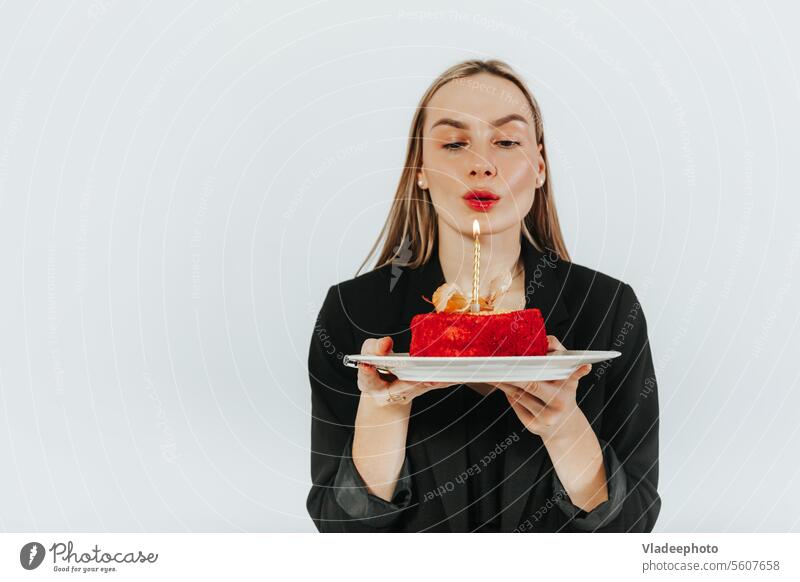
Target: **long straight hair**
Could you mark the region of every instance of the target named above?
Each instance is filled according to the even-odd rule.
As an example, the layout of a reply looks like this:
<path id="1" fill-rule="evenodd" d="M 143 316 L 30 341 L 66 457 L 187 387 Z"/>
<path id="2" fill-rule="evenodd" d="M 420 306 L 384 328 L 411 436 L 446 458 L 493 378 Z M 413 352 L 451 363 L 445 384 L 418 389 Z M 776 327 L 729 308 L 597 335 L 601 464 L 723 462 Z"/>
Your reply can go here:
<path id="1" fill-rule="evenodd" d="M 410 129 L 406 160 L 389 214 L 376 241 L 355 275 L 357 275 L 384 241 L 374 270 L 390 263 L 405 267 L 416 268 L 426 263 L 430 258 L 438 237 L 436 214 L 429 192 L 419 187 L 416 176 L 422 166 L 423 134 L 427 106 L 437 90 L 450 81 L 469 77 L 485 72 L 507 79 L 519 87 L 528 102 L 535 126 L 536 145 L 542 144 L 541 154 L 544 160 L 546 171 L 545 183 L 536 189 L 533 205 L 521 224 L 522 234 L 541 252 L 547 250 L 555 252 L 561 260 L 571 261 L 562 236 L 552 192 L 552 181 L 545 144 L 541 112 L 538 104 L 524 82 L 509 65 L 501 60 L 467 60 L 450 67 L 434 80 L 422 97 L 416 109 Z"/>

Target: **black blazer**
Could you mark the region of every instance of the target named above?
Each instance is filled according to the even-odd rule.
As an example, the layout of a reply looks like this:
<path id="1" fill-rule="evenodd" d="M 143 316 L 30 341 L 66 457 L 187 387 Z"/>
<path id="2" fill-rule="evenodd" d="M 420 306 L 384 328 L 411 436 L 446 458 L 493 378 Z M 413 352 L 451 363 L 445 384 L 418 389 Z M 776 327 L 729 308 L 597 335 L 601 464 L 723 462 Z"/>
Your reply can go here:
<path id="1" fill-rule="evenodd" d="M 651 532 L 660 512 L 661 500 L 657 491 L 659 423 L 657 386 L 644 313 L 630 285 L 586 267 L 559 259 L 554 251 L 539 252 L 523 235 L 521 245 L 525 269 L 525 308 L 538 307 L 543 313 L 547 334 L 556 336 L 567 349 L 618 350 L 623 356 L 593 365 L 592 371 L 578 382 L 577 401 L 601 441 L 609 483 L 620 496 L 612 519 L 599 524 L 588 520 L 565 499 L 551 461 L 540 437 L 525 430 L 513 410 L 508 408 L 507 427 L 523 436 L 503 453 L 505 478 L 499 488 L 502 504 L 501 531 L 566 531 Z M 357 370 L 342 364 L 343 355 L 360 353 L 364 339 L 392 336 L 394 353 L 409 351 L 411 316 L 433 309 L 421 296 L 429 297 L 445 281 L 435 247 L 431 260 L 416 270 L 388 265 L 330 287 L 320 310 L 310 342 L 308 364 L 312 403 L 311 464 L 312 486 L 307 499 L 307 509 L 319 531 L 360 532 L 383 531 L 469 531 L 466 487 L 455 487 L 434 499 L 422 493 L 434 491 L 466 469 L 465 432 L 453 399 L 459 390 L 472 390 L 464 385 L 434 390 L 414 399 L 409 424 L 404 474 L 410 475 L 411 500 L 386 523 L 355 518 L 343 506 L 338 495 L 347 463 L 353 472 L 350 446 L 360 392 L 357 386 Z M 361 492 L 373 501 L 384 502 L 375 496 Z"/>

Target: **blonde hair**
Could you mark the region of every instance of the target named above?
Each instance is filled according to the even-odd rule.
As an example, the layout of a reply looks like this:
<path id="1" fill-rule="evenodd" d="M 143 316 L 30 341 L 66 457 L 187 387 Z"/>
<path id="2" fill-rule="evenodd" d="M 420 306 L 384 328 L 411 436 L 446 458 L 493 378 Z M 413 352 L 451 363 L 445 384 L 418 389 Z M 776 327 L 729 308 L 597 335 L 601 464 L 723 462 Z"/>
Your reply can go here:
<path id="1" fill-rule="evenodd" d="M 380 243 L 385 240 L 374 270 L 391 263 L 416 269 L 430 259 L 438 235 L 436 213 L 429 192 L 419 187 L 416 176 L 422 165 L 423 137 L 426 109 L 433 95 L 444 85 L 453 80 L 466 78 L 484 72 L 498 76 L 513 82 L 525 96 L 534 121 L 536 144 L 542 144 L 541 154 L 544 160 L 547 178 L 542 186 L 537 189 L 532 207 L 522 222 L 521 232 L 541 253 L 547 249 L 556 253 L 561 260 L 571 261 L 562 236 L 552 192 L 552 179 L 548 162 L 540 108 L 524 82 L 509 65 L 501 60 L 467 60 L 450 67 L 434 80 L 420 100 L 411 124 L 406 160 L 389 214 L 377 239 L 366 258 L 357 271 L 356 276 L 374 254 Z"/>

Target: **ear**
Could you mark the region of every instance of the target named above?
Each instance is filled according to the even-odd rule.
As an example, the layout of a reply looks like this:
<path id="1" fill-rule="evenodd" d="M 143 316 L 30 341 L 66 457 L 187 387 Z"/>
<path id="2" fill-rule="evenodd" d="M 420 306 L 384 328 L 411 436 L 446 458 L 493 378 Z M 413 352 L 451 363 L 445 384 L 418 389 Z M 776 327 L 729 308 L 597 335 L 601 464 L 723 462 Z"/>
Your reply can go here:
<path id="1" fill-rule="evenodd" d="M 424 174 L 424 170 L 421 170 L 417 172 L 417 185 L 424 189 L 427 188 L 427 181 Z"/>
<path id="2" fill-rule="evenodd" d="M 543 178 L 547 176 L 545 176 L 545 171 L 546 167 L 544 158 L 541 155 L 541 151 L 543 146 L 544 145 L 540 143 L 537 148 L 540 155 L 539 158 L 538 162 L 539 170 L 539 174 L 541 174 Z"/>

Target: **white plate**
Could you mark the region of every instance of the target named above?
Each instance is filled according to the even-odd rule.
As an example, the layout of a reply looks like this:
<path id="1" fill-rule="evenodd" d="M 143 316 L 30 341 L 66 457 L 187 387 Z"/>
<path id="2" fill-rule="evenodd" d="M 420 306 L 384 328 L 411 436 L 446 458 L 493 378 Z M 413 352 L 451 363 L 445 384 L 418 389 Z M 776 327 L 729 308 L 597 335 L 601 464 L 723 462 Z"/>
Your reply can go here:
<path id="1" fill-rule="evenodd" d="M 382 356 L 358 354 L 344 356 L 343 364 L 357 369 L 357 362 L 364 362 L 375 366 L 380 372 L 393 374 L 402 380 L 415 381 L 490 382 L 505 381 L 541 381 L 562 379 L 566 378 L 581 365 L 600 362 L 618 357 L 622 354 L 616 351 L 567 350 L 544 356 L 454 357 L 411 357 L 407 352 Z"/>

